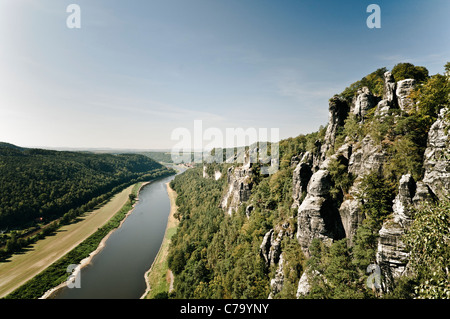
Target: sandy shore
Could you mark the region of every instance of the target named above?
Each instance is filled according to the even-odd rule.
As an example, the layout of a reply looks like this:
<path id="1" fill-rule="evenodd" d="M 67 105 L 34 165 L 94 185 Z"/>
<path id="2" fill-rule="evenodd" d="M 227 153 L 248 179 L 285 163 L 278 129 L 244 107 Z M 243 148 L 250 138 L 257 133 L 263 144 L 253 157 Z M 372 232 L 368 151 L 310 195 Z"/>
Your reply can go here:
<path id="1" fill-rule="evenodd" d="M 92 252 L 90 254 L 87 258 L 83 259 L 74 270 L 72 274 L 72 278 L 76 278 L 76 277 L 83 268 L 90 264 L 92 258 L 100 252 L 105 246 L 106 242 L 113 232 L 120 228 L 125 221 L 128 216 L 134 211 L 135 204 L 131 207 L 133 207 L 125 216 L 120 223 L 118 227 L 110 231 L 102 240 L 99 244 L 97 248 Z M 59 290 L 67 286 L 67 280 L 59 285 L 49 290 L 41 297 L 38 299 L 46 299 L 51 297 Z M 141 188 L 152 182 L 144 182 L 137 191 L 138 196 L 137 194 L 136 203 L 139 199 L 139 195 Z"/>
<path id="2" fill-rule="evenodd" d="M 27 249 L 26 253 L 14 255 L 5 262 L 0 263 L 0 298 L 7 295 L 40 273 L 63 256 L 72 250 L 106 223 L 119 211 L 128 200 L 129 195 L 134 186 L 133 184 L 115 195 L 105 204 L 93 211 L 87 213 L 80 217 L 78 222 L 65 225 L 58 229 L 54 235 L 45 238 L 38 241 Z"/>
<path id="3" fill-rule="evenodd" d="M 140 299 L 145 299 L 150 292 L 151 288 L 149 280 L 149 277 L 156 266 L 165 262 L 167 258 L 168 250 L 170 243 L 170 238 L 168 232 L 168 230 L 172 228 L 176 228 L 179 222 L 174 216 L 174 215 L 178 208 L 176 205 L 176 192 L 170 187 L 169 183 L 166 183 L 167 190 L 170 201 L 170 211 L 166 228 L 165 234 L 160 248 L 149 270 L 144 274 L 144 278 L 147 286 L 146 290 Z M 169 293 L 173 286 L 173 276 L 168 269 L 169 274 L 168 278 L 170 278 L 169 289 Z"/>

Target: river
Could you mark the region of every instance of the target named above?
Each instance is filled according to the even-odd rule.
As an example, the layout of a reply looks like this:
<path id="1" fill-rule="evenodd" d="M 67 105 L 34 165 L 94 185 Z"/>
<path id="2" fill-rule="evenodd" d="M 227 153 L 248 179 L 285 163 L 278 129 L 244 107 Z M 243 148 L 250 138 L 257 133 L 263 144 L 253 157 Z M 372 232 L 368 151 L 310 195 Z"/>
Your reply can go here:
<path id="1" fill-rule="evenodd" d="M 56 292 L 53 297 L 57 299 L 139 299 L 146 290 L 146 285 L 144 277 L 145 272 L 149 269 L 158 252 L 163 239 L 170 210 L 170 203 L 167 192 L 166 184 L 175 177 L 171 176 L 150 183 L 140 190 L 139 199 L 132 213 L 126 218 L 121 227 L 114 231 L 107 240 L 104 248 L 92 258 L 91 263 L 82 269 L 80 275 L 80 288 L 71 288 L 65 287 Z"/>

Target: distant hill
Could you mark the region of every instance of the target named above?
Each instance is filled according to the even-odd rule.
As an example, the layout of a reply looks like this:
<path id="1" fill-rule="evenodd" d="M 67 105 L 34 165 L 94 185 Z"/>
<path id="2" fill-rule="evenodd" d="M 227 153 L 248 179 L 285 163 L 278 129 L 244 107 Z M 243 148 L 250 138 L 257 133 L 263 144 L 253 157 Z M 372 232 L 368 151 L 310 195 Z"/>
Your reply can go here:
<path id="1" fill-rule="evenodd" d="M 126 185 L 139 181 L 146 180 L 172 173 L 172 171 L 146 156 L 135 154 L 97 154 L 82 152 L 74 152 L 24 148 L 8 143 L 0 142 L 0 230 L 15 227 L 21 228 L 34 223 L 37 218 L 46 221 L 59 217 L 69 210 L 86 204 L 92 199 L 108 192 L 119 186 Z"/>
<path id="2" fill-rule="evenodd" d="M 8 148 L 20 150 L 23 150 L 23 148 L 9 143 L 4 142 L 0 142 L 0 148 Z"/>

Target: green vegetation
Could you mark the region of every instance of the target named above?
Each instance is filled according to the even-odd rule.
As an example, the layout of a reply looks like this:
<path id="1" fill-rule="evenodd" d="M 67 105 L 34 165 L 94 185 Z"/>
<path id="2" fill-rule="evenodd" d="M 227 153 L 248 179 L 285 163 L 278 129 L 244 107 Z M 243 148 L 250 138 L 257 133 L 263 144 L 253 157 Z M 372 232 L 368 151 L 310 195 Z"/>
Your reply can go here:
<path id="1" fill-rule="evenodd" d="M 415 283 L 414 290 L 415 295 L 420 298 L 435 299 L 450 298 L 450 272 L 449 268 L 450 262 L 450 198 L 437 203 L 430 203 L 424 206 L 416 212 L 415 220 L 405 236 L 405 240 L 410 252 L 410 263 L 412 275 L 408 280 Z"/>
<path id="2" fill-rule="evenodd" d="M 142 155 L 132 154 L 116 155 L 50 151 L 46 150 L 21 148 L 3 142 L 0 146 L 0 181 L 2 188 L 0 195 L 0 229 L 2 233 L 0 237 L 0 258 L 4 258 L 33 243 L 56 230 L 60 226 L 71 222 L 84 213 L 93 209 L 107 200 L 114 194 L 135 183 L 168 175 L 175 172 Z"/>
<path id="3" fill-rule="evenodd" d="M 365 279 L 364 270 L 360 269 L 352 253 L 352 249 L 348 245 L 346 239 L 335 242 L 331 246 L 327 246 L 316 238 L 312 243 L 310 248 L 311 256 L 307 263 L 308 270 L 311 280 L 311 292 L 305 297 L 314 299 L 318 298 L 337 299 L 350 299 L 373 298 L 374 296 L 371 291 L 367 290 L 365 286 Z M 312 274 L 321 274 L 315 276 Z"/>
<path id="4" fill-rule="evenodd" d="M 376 171 L 360 176 L 353 176 L 348 170 L 348 158 L 340 156 L 330 159 L 328 167 L 332 183 L 330 191 L 333 201 L 337 206 L 345 199 L 357 197 L 362 203 L 360 214 L 365 219 L 357 229 L 351 244 L 345 239 L 329 244 L 315 239 L 310 248 L 311 258 L 305 258 L 294 236 L 285 236 L 282 242 L 284 282 L 282 290 L 273 298 L 295 298 L 298 282 L 304 270 L 312 274 L 311 292 L 306 298 L 378 298 L 377 294 L 366 286 L 368 266 L 375 263 L 379 232 L 383 224 L 391 215 L 400 177 L 410 172 L 415 180 L 423 179 L 423 156 L 427 143 L 428 132 L 442 108 L 450 106 L 450 88 L 445 76 L 438 75 L 429 76 L 426 68 L 400 62 L 392 71 L 396 81 L 413 77 L 418 83 L 410 96 L 414 104 L 405 111 L 393 108 L 381 116 L 373 109 L 368 112 L 363 122 L 350 113 L 343 126 L 338 128 L 335 145 L 327 155 L 331 155 L 345 143 L 350 143 L 354 151 L 361 147 L 363 139 L 369 136 L 374 144 L 384 155 L 383 165 Z M 275 276 L 276 266 L 266 266 L 259 254 L 259 246 L 268 230 L 284 225 L 294 233 L 297 227 L 297 210 L 292 208 L 292 173 L 291 160 L 307 151 L 317 154 L 324 140 L 326 127 L 321 127 L 320 131 L 280 141 L 280 170 L 271 176 L 258 176 L 258 165 L 253 165 L 252 194 L 249 202 L 253 207 L 250 217 L 246 217 L 244 204 L 230 217 L 217 207 L 227 187 L 224 178 L 218 180 L 202 178 L 202 169 L 198 167 L 175 178 L 172 185 L 179 195 L 178 199 L 180 226 L 169 251 L 169 266 L 175 274 L 175 292 L 167 297 L 188 298 L 267 298 L 269 291 L 269 280 Z M 394 290 L 383 296 L 387 298 L 435 297 L 441 298 L 449 295 L 449 218 L 450 204 L 446 202 L 417 213 L 416 219 L 405 240 L 411 252 L 413 276 L 402 278 L 396 281 Z M 381 68 L 346 88 L 339 96 L 350 103 L 359 89 L 366 86 L 378 97 L 383 96 L 385 68 Z M 208 176 L 219 170 L 224 175 L 229 164 L 207 166 Z M 357 178 L 360 193 L 348 193 Z M 450 63 L 446 63 L 446 71 L 450 73 Z"/>
<path id="5" fill-rule="evenodd" d="M 293 168 L 290 163 L 292 157 L 307 150 L 315 152 L 317 140 L 323 140 L 325 127 L 318 132 L 280 141 L 280 168 L 277 173 L 267 176 L 258 176 L 259 166 L 253 165 L 254 172 L 252 194 L 253 209 L 248 219 L 245 213 L 245 206 L 241 208 L 230 217 L 218 206 L 226 190 L 226 178 L 216 180 L 202 177 L 202 167 L 191 169 L 178 176 L 172 181 L 171 186 L 177 193 L 178 216 L 181 220 L 176 234 L 173 238 L 168 257 L 169 267 L 175 275 L 174 292 L 168 297 L 185 298 L 267 298 L 269 291 L 269 280 L 275 272 L 274 266 L 267 268 L 260 256 L 260 245 L 265 234 L 277 225 L 286 224 L 292 233 L 296 228 L 296 210 L 292 208 L 292 178 Z M 285 284 L 276 298 L 294 298 L 299 280 L 303 271 L 305 260 L 295 238 L 285 237 L 282 242 L 284 260 L 289 266 L 284 268 Z M 210 164 L 206 171 L 210 177 L 216 169 L 226 176 L 226 169 L 230 164 Z"/>
<path id="6" fill-rule="evenodd" d="M 142 152 L 141 154 L 146 156 L 154 160 L 155 161 L 162 163 L 173 163 L 172 156 L 171 158 L 171 153 L 167 152 Z"/>
<path id="7" fill-rule="evenodd" d="M 376 296 L 365 289 L 366 269 L 368 265 L 375 263 L 378 233 L 384 221 L 392 212 L 392 202 L 397 193 L 398 181 L 403 174 L 411 173 L 415 181 L 423 178 L 423 156 L 427 143 L 428 132 L 442 108 L 449 106 L 450 91 L 449 84 L 445 77 L 438 74 L 428 78 L 428 71 L 422 67 L 416 67 L 410 64 L 398 64 L 393 71 L 395 79 L 414 78 L 420 82 L 410 95 L 416 106 L 403 113 L 395 109 L 381 118 L 370 112 L 365 122 L 360 124 L 351 113 L 345 122 L 344 128 L 338 132 L 335 149 L 343 144 L 345 138 L 356 145 L 369 134 L 376 144 L 381 146 L 388 159 L 384 164 L 382 172 L 373 172 L 362 178 L 359 197 L 363 202 L 361 209 L 366 220 L 359 226 L 351 247 L 345 240 L 336 242 L 329 246 L 317 241 L 310 247 L 312 255 L 308 262 L 308 271 L 323 274 L 315 277 L 309 298 L 372 298 Z M 433 205 L 417 213 L 415 221 L 405 239 L 409 247 L 414 275 L 397 280 L 394 290 L 387 294 L 385 298 L 441 298 L 450 296 L 449 281 L 449 217 L 450 205 L 445 201 L 437 205 Z M 351 184 L 344 164 L 337 159 L 330 162 L 329 169 L 335 185 L 331 193 L 345 192 L 345 185 Z M 350 94 L 362 83 L 358 82 L 345 90 L 343 95 Z M 335 273 L 334 269 L 339 269 L 341 273 Z M 450 70 L 450 62 L 445 68 Z"/>
<path id="8" fill-rule="evenodd" d="M 364 87 L 368 87 L 373 94 L 377 96 L 383 96 L 384 80 L 384 73 L 388 70 L 384 67 L 383 67 L 362 78 L 362 79 L 358 81 L 353 83 L 342 92 L 338 95 L 349 102 L 351 102 L 353 98 L 356 94 L 358 90 Z"/>
<path id="9" fill-rule="evenodd" d="M 57 286 L 68 279 L 67 267 L 72 264 L 78 264 L 92 252 L 96 249 L 104 237 L 110 233 L 114 229 L 118 227 L 127 214 L 132 208 L 134 201 L 128 200 L 126 204 L 103 226 L 79 245 L 50 266 L 45 270 L 4 298 L 7 299 L 35 299 L 41 297 L 47 291 Z M 131 193 L 136 196 L 140 185 L 141 184 L 136 184 Z"/>
<path id="10" fill-rule="evenodd" d="M 232 217 L 226 216 L 218 206 L 224 185 L 224 180 L 202 179 L 202 169 L 198 167 L 187 171 L 173 180 L 171 186 L 177 193 L 177 204 L 181 219 L 177 232 L 173 237 L 168 259 L 169 266 L 175 275 L 174 292 L 176 298 L 260 298 L 268 294 L 268 288 L 263 264 L 259 256 L 259 240 L 264 234 L 265 227 L 249 224 L 242 211 Z"/>
<path id="11" fill-rule="evenodd" d="M 383 222 L 392 211 L 392 201 L 395 193 L 392 185 L 374 172 L 362 178 L 361 186 L 362 192 L 360 196 L 364 203 L 362 207 L 362 213 L 365 218 L 362 224 L 358 229 L 353 241 L 353 245 L 349 245 L 347 238 L 335 242 L 328 246 L 319 240 L 314 240 L 310 247 L 311 256 L 307 263 L 307 270 L 312 278 L 311 293 L 305 298 L 322 298 L 343 299 L 375 298 L 376 296 L 372 291 L 367 289 L 366 284 L 367 277 L 366 270 L 368 265 L 375 263 L 377 246 L 378 232 Z M 312 274 L 321 274 L 316 277 Z"/>
<path id="12" fill-rule="evenodd" d="M 268 287 L 263 263 L 259 257 L 259 242 L 264 234 L 264 227 L 249 224 L 245 216 L 241 211 L 232 217 L 228 216 L 218 207 L 224 185 L 224 179 L 217 180 L 202 178 L 202 169 L 198 167 L 187 171 L 183 174 L 178 176 L 171 182 L 171 186 L 177 193 L 177 204 L 181 219 L 177 233 L 173 236 L 168 258 L 169 267 L 175 275 L 174 292 L 176 298 L 260 298 L 268 295 Z"/>
<path id="13" fill-rule="evenodd" d="M 396 81 L 400 81 L 406 79 L 415 79 L 418 83 L 425 81 L 428 77 L 428 71 L 425 67 L 421 66 L 414 66 L 413 64 L 409 63 L 400 63 L 396 65 L 395 65 L 392 70 L 391 72 L 395 80 Z"/>

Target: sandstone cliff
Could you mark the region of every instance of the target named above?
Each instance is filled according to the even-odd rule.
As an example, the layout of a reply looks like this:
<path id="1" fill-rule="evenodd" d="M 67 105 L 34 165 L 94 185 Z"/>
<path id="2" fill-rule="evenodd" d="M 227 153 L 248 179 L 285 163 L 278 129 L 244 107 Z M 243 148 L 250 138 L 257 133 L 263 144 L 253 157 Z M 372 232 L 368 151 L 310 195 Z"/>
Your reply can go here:
<path id="1" fill-rule="evenodd" d="M 375 173 L 381 176 L 390 160 L 389 145 L 392 141 L 381 141 L 376 139 L 367 132 L 357 139 L 346 137 L 338 142 L 338 137 L 350 116 L 354 116 L 360 128 L 371 116 L 381 123 L 395 114 L 405 114 L 415 109 L 415 105 L 410 94 L 417 84 L 414 79 L 406 79 L 396 82 L 390 72 L 385 72 L 382 97 L 375 95 L 366 87 L 359 88 L 351 101 L 334 95 L 329 102 L 329 119 L 323 139 L 316 141 L 312 150 L 293 155 L 289 163 L 292 173 L 292 208 L 295 212 L 296 230 L 288 230 L 288 226 L 281 224 L 266 232 L 260 245 L 260 255 L 268 269 L 272 269 L 274 275 L 271 279 L 269 299 L 275 296 L 283 289 L 284 276 L 283 269 L 289 266 L 289 260 L 284 257 L 281 242 L 286 235 L 297 240 L 305 257 L 310 256 L 309 247 L 313 239 L 319 239 L 328 245 L 345 237 L 352 246 L 357 231 L 366 217 L 363 212 L 364 202 L 361 196 L 361 182 L 368 174 Z M 414 219 L 414 210 L 430 200 L 438 200 L 450 195 L 450 143 L 447 130 L 450 125 L 445 119 L 444 114 L 446 110 L 442 109 L 438 118 L 429 130 L 427 145 L 423 158 L 423 178 L 417 181 L 409 174 L 404 174 L 397 182 L 398 186 L 392 206 L 392 214 L 385 219 L 379 232 L 376 256 L 376 262 L 382 270 L 384 292 L 392 289 L 394 280 L 408 273 L 408 253 L 401 239 Z M 243 165 L 234 165 L 227 170 L 227 189 L 221 201 L 221 208 L 230 215 L 246 202 L 246 217 L 251 218 L 252 212 L 257 204 L 251 200 L 254 185 L 253 178 L 256 172 L 248 159 Z M 331 161 L 338 161 L 348 175 L 353 177 L 350 187 L 336 196 L 336 186 L 330 172 Z M 308 293 L 309 285 L 306 271 L 298 282 L 297 296 L 302 296 Z M 394 123 L 398 118 L 394 116 Z"/>

